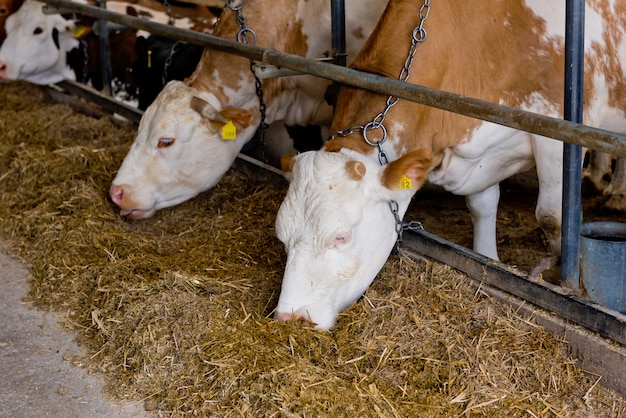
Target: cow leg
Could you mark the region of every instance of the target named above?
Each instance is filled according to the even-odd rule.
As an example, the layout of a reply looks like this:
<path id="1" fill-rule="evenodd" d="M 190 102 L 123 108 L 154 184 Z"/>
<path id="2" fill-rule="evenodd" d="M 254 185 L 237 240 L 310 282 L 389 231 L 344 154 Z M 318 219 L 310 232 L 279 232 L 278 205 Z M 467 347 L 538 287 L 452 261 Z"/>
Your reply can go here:
<path id="1" fill-rule="evenodd" d="M 601 191 L 605 189 L 607 182 L 607 178 L 611 177 L 612 167 L 612 156 L 606 153 L 594 150 L 588 150 L 589 156 L 589 162 L 587 166 L 583 171 L 583 178 L 590 182 L 595 188 L 596 191 Z"/>
<path id="2" fill-rule="evenodd" d="M 550 139 L 544 137 L 536 136 L 534 139 L 534 151 L 539 187 L 536 210 L 535 213 L 537 221 L 544 232 L 549 242 L 550 248 L 554 256 L 561 256 L 561 250 L 562 202 L 563 178 L 563 142 Z"/>
<path id="3" fill-rule="evenodd" d="M 500 195 L 500 191 L 499 184 L 495 184 L 486 189 L 481 192 L 471 195 L 466 196 L 466 203 L 470 211 L 473 223 L 473 247 L 474 251 L 481 254 L 496 260 L 499 260 L 497 253 L 496 240 L 496 226 L 497 212 Z"/>
<path id="4" fill-rule="evenodd" d="M 618 157 L 612 179 L 610 184 L 605 191 L 604 194 L 611 195 L 605 205 L 609 208 L 622 211 L 626 211 L 626 157 Z"/>

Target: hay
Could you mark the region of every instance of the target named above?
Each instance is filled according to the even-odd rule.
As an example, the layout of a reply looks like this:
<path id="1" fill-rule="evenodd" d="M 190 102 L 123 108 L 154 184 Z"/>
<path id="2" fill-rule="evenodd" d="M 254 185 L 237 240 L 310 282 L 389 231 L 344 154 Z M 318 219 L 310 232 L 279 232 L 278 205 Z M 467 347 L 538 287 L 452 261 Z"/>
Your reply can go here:
<path id="1" fill-rule="evenodd" d="M 215 189 L 174 208 L 163 210 L 147 221 L 127 222 L 119 218 L 107 195 L 109 185 L 134 136 L 135 128 L 81 115 L 64 106 L 47 103 L 42 88 L 22 83 L 0 85 L 0 96 L 4 105 L 0 111 L 0 238 L 32 265 L 30 300 L 40 307 L 65 313 L 65 324 L 89 354 L 69 360 L 106 377 L 108 394 L 117 399 L 133 399 L 161 416 L 382 416 L 387 417 L 514 416 L 561 417 L 622 416 L 626 413 L 626 404 L 622 398 L 596 384 L 599 377 L 581 371 L 567 355 L 565 344 L 532 322 L 484 295 L 463 275 L 439 263 L 392 257 L 363 299 L 344 312 L 332 332 L 318 332 L 298 323 L 278 323 L 270 318 L 278 296 L 285 254 L 273 231 L 274 216 L 286 190 L 231 170 Z"/>

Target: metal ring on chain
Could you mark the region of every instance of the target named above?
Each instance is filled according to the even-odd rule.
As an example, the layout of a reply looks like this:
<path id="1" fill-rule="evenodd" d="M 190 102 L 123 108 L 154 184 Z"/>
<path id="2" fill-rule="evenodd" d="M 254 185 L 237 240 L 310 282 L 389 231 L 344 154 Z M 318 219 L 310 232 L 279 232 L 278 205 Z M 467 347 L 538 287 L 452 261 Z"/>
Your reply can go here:
<path id="1" fill-rule="evenodd" d="M 417 27 L 413 29 L 412 37 L 414 42 L 416 43 L 420 43 L 424 42 L 427 38 L 427 32 L 425 28 L 421 27 Z"/>
<path id="2" fill-rule="evenodd" d="M 386 140 L 387 136 L 387 132 L 385 126 L 381 123 L 368 122 L 363 128 L 362 134 L 365 142 L 371 146 L 378 146 L 382 144 Z M 382 138 L 376 142 L 370 141 L 367 137 L 367 132 L 378 128 L 381 128 L 383 133 Z"/>
<path id="3" fill-rule="evenodd" d="M 226 7 L 233 11 L 238 11 L 244 8 L 246 1 L 247 0 L 227 0 L 226 3 Z"/>
<path id="4" fill-rule="evenodd" d="M 254 45 L 256 44 L 257 36 L 254 30 L 253 30 L 249 28 L 243 28 L 238 32 L 237 37 L 238 42 L 241 43 L 249 45 Z M 250 35 L 252 39 L 247 39 L 249 38 Z"/>

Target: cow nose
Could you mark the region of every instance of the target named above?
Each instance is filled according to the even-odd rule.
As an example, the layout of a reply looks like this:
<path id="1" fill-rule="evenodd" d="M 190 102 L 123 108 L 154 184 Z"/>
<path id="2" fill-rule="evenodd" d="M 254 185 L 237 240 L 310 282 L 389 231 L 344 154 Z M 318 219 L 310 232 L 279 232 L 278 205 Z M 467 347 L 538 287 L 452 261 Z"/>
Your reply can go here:
<path id="1" fill-rule="evenodd" d="M 0 61 L 0 79 L 6 79 L 7 73 L 7 66 L 5 62 Z"/>
<path id="2" fill-rule="evenodd" d="M 110 187 L 110 193 L 109 193 L 112 200 L 116 205 L 120 206 L 121 203 L 123 198 L 124 192 L 124 190 L 122 186 L 118 186 L 114 185 Z"/>
<path id="3" fill-rule="evenodd" d="M 275 315 L 275 319 L 282 322 L 286 322 L 294 320 L 300 320 L 307 323 L 311 323 L 311 320 L 308 314 L 298 313 L 284 313 L 286 312 L 281 313 L 277 312 Z"/>

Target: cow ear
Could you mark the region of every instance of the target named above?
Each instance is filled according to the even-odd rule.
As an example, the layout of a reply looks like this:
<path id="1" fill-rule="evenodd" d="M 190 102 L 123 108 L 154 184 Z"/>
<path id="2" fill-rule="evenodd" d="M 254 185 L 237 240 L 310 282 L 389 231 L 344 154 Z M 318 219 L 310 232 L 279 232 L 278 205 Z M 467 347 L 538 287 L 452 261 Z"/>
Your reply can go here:
<path id="1" fill-rule="evenodd" d="M 225 123 L 228 121 L 221 116 L 217 109 L 205 100 L 197 96 L 193 96 L 191 100 L 190 105 L 191 109 L 198 113 L 201 116 L 206 119 Z"/>
<path id="2" fill-rule="evenodd" d="M 382 182 L 385 187 L 391 190 L 398 189 L 411 189 L 416 192 L 424 183 L 430 170 L 432 162 L 432 154 L 430 150 L 426 149 L 420 149 L 408 153 L 397 160 L 390 163 L 386 166 L 382 176 Z"/>
<path id="3" fill-rule="evenodd" d="M 229 108 L 219 111 L 208 102 L 197 96 L 191 98 L 190 107 L 200 115 L 203 119 L 203 123 L 213 132 L 218 132 L 223 128 L 225 124 L 231 121 L 236 129 L 237 130 L 243 129 L 249 126 L 252 115 L 249 111 L 243 109 Z M 233 137 L 228 139 L 234 139 L 234 135 Z M 236 132 L 234 134 L 236 137 Z"/>
<path id="4" fill-rule="evenodd" d="M 296 161 L 295 155 L 289 154 L 282 155 L 280 160 L 281 168 L 284 173 L 286 179 L 290 182 L 293 180 L 293 173 L 292 171 Z"/>
<path id="5" fill-rule="evenodd" d="M 244 109 L 232 108 L 228 108 L 221 111 L 220 115 L 227 120 L 231 120 L 237 129 L 243 129 L 249 126 L 252 116 L 250 112 Z"/>
<path id="6" fill-rule="evenodd" d="M 295 156 L 291 154 L 285 154 L 281 156 L 280 162 L 282 171 L 286 172 L 287 173 L 291 172 L 295 163 Z"/>

